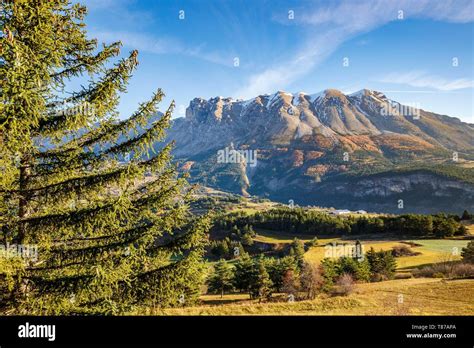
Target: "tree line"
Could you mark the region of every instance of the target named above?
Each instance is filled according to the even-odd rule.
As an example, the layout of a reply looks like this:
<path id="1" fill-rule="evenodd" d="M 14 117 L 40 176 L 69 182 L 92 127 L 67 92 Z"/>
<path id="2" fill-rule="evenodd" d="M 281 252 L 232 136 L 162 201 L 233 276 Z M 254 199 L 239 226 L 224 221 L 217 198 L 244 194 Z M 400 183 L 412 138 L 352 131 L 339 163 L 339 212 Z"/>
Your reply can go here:
<path id="1" fill-rule="evenodd" d="M 214 265 L 214 269 L 207 281 L 208 292 L 223 295 L 231 292 L 248 293 L 251 299 L 268 300 L 276 293 L 286 293 L 290 299 L 314 299 L 319 292 L 336 293 L 356 281 L 366 282 L 386 280 L 394 277 L 396 266 L 396 261 L 391 251 L 376 251 L 372 248 L 366 253 L 364 259 L 346 256 L 338 258 L 326 258 L 317 266 L 304 260 L 303 256 L 304 252 L 301 242 L 295 240 L 292 245 L 292 251 L 289 255 L 282 258 L 274 258 L 261 255 L 252 259 L 247 253 L 240 256 L 234 264 L 222 259 Z"/>
<path id="2" fill-rule="evenodd" d="M 297 234 L 320 235 L 374 234 L 379 233 L 443 238 L 458 235 L 463 235 L 467 233 L 466 227 L 460 221 L 470 219 L 472 215 L 465 211 L 461 217 L 457 215 L 441 213 L 429 215 L 415 214 L 369 216 L 333 216 L 323 212 L 299 208 L 278 208 L 250 214 L 239 212 L 216 216 L 213 227 L 213 231 L 230 231 L 235 225 L 239 228 L 248 225 L 254 228 L 276 231 L 284 231 Z"/>

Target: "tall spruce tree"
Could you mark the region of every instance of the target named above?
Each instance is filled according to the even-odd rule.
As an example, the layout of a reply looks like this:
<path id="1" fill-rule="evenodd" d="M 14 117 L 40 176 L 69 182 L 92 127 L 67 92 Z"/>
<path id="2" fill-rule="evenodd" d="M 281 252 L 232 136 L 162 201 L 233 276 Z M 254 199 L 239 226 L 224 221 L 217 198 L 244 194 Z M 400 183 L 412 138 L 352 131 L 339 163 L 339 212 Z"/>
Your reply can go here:
<path id="1" fill-rule="evenodd" d="M 250 282 L 250 295 L 251 299 L 259 299 L 259 303 L 263 299 L 268 299 L 271 297 L 273 284 L 266 269 L 266 260 L 261 254 L 258 259 L 254 261 L 251 271 Z"/>
<path id="2" fill-rule="evenodd" d="M 171 118 L 174 103 L 162 114 L 158 114 L 157 105 L 165 95 L 159 89 L 129 119 L 119 120 L 116 108 L 137 63 L 137 51 L 111 65 L 111 59 L 119 56 L 121 43 L 99 46 L 97 41 L 87 38 L 84 21 L 86 7 L 66 0 L 33 1 L 27 0 L 3 0 L 0 12 L 0 99 L 0 224 L 2 244 L 33 245 L 38 246 L 38 258 L 0 257 L 0 309 L 10 308 L 13 313 L 58 314 L 67 313 L 121 313 L 137 305 L 151 305 L 168 306 L 191 302 L 198 295 L 203 276 L 201 263 L 208 225 L 207 219 L 192 220 L 186 203 L 190 192 L 185 179 L 179 176 L 170 161 L 172 144 L 164 145 L 161 151 L 153 153 L 151 145 L 162 138 Z M 71 80 L 82 77 L 89 84 L 74 92 L 70 91 Z M 152 122 L 151 116 L 162 115 Z"/>
<path id="3" fill-rule="evenodd" d="M 298 269 L 302 269 L 302 268 L 304 264 L 304 256 L 305 252 L 304 243 L 295 237 L 290 248 L 290 256 L 294 256 L 298 266 Z"/>
<path id="4" fill-rule="evenodd" d="M 219 293 L 222 299 L 225 292 L 233 289 L 234 275 L 232 267 L 223 259 L 222 259 L 215 265 L 213 274 L 210 277 L 208 281 L 209 291 L 212 292 Z"/>

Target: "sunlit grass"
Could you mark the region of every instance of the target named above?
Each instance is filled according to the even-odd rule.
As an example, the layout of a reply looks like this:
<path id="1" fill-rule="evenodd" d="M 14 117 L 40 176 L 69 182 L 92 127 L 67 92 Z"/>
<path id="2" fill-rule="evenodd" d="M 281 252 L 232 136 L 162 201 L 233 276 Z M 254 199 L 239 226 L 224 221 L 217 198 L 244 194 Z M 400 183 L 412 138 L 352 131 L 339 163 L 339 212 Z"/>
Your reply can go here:
<path id="1" fill-rule="evenodd" d="M 168 309 L 156 309 L 151 312 L 156 315 L 474 315 L 474 280 L 463 280 L 447 281 L 439 279 L 417 278 L 415 279 L 404 279 L 372 283 L 357 284 L 355 292 L 347 297 L 333 297 L 323 294 L 311 301 L 297 301 L 291 304 L 287 301 L 262 303 L 249 300 L 247 294 L 234 294 L 226 295 L 221 299 L 219 295 L 206 295 L 201 297 L 201 304 L 191 307 Z"/>

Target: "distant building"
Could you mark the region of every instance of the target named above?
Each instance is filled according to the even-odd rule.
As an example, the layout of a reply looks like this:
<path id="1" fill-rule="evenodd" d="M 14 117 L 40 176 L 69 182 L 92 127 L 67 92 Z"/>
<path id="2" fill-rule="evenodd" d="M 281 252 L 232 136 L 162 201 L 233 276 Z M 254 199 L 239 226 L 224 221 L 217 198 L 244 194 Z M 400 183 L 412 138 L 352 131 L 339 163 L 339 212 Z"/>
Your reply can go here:
<path id="1" fill-rule="evenodd" d="M 335 215 L 341 215 L 350 214 L 351 212 L 352 211 L 345 209 L 341 209 L 343 210 L 335 210 L 330 212 L 330 214 Z"/>

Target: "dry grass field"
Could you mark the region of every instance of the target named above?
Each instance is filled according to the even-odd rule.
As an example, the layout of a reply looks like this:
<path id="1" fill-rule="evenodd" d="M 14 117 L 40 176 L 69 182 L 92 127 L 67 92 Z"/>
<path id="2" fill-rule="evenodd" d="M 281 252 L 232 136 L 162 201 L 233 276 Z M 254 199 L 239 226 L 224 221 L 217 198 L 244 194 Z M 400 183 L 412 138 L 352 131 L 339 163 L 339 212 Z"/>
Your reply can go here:
<path id="1" fill-rule="evenodd" d="M 448 280 L 427 278 L 388 280 L 384 282 L 358 284 L 354 293 L 344 297 L 333 297 L 326 295 L 319 295 L 315 300 L 287 302 L 282 295 L 280 302 L 259 303 L 255 301 L 248 300 L 248 296 L 243 294 L 235 294 L 225 295 L 222 299 L 217 295 L 208 295 L 202 296 L 200 305 L 191 307 L 160 310 L 156 309 L 142 314 L 165 315 L 302 315 L 474 315 L 474 280 Z"/>

